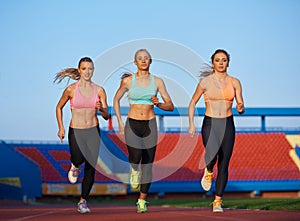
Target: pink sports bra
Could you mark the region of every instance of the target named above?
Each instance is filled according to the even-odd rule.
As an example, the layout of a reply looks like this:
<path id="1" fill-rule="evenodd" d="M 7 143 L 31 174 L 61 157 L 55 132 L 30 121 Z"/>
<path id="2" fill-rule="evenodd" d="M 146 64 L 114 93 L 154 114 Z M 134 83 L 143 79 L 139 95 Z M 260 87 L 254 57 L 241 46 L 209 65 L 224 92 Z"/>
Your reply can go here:
<path id="1" fill-rule="evenodd" d="M 80 109 L 84 108 L 89 109 L 96 109 L 96 102 L 99 101 L 98 93 L 97 90 L 97 86 L 93 83 L 94 92 L 92 96 L 90 97 L 86 97 L 81 94 L 79 89 L 78 86 L 78 82 L 76 82 L 75 85 L 75 92 L 73 98 L 70 99 L 70 108 L 73 109 Z"/>
<path id="2" fill-rule="evenodd" d="M 228 76 L 228 80 L 226 86 L 223 88 L 219 87 L 214 80 L 214 74 L 213 74 L 202 80 L 204 81 L 200 83 L 202 88 L 205 90 L 204 95 L 204 100 L 205 102 L 214 101 L 222 101 L 220 100 L 226 101 L 232 103 L 234 99 L 235 95 L 235 91 L 232 82 L 232 77 L 230 76 Z"/>

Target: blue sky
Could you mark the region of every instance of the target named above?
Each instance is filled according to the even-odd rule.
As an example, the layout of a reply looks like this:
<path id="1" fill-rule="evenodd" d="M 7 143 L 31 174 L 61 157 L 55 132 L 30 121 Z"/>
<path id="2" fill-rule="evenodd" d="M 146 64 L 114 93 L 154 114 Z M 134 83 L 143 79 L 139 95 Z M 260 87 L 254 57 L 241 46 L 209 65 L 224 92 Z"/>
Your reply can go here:
<path id="1" fill-rule="evenodd" d="M 110 1 L 44 0 L 12 0 L 0 2 L 0 22 L 1 26 L 0 45 L 0 104 L 0 140 L 57 140 L 57 127 L 55 115 L 55 107 L 64 88 L 65 84 L 57 85 L 52 83 L 55 73 L 66 67 L 76 67 L 80 58 L 86 56 L 95 59 L 119 45 L 141 39 L 162 39 L 184 46 L 192 51 L 208 62 L 212 53 L 218 48 L 226 49 L 231 55 L 231 63 L 227 73 L 240 79 L 242 83 L 245 102 L 248 107 L 300 107 L 299 91 L 300 73 L 298 68 L 299 62 L 300 40 L 300 0 L 260 0 L 242 1 L 238 0 L 214 1 L 191 0 L 183 1 L 158 1 L 114 0 Z M 171 81 L 183 82 L 182 72 L 171 66 L 165 66 L 159 62 L 153 62 L 151 71 L 158 75 L 167 71 L 173 71 Z M 120 82 L 106 83 L 97 81 L 96 74 L 101 74 L 101 67 L 96 66 L 97 72 L 94 77 L 95 82 L 104 86 L 108 95 L 108 104 L 112 105 L 112 98 Z M 183 85 L 190 97 L 197 83 L 196 77 L 199 73 L 189 73 L 195 76 L 195 80 L 189 85 Z M 64 110 L 64 124 L 67 129 L 70 115 L 67 105 Z M 177 106 L 185 106 L 179 99 L 180 94 L 170 94 Z M 299 118 L 288 123 L 300 127 Z M 203 100 L 199 100 L 199 106 L 203 106 Z M 167 88 L 173 87 L 167 84 Z"/>

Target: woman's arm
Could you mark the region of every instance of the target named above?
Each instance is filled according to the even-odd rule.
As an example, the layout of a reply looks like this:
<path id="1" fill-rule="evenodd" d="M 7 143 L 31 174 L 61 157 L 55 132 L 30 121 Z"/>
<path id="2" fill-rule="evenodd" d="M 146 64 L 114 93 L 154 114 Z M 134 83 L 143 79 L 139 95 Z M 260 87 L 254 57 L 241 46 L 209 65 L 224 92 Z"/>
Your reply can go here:
<path id="1" fill-rule="evenodd" d="M 114 97 L 113 102 L 114 111 L 117 118 L 118 123 L 119 127 L 119 131 L 121 135 L 124 135 L 124 123 L 122 121 L 120 111 L 120 101 L 121 99 L 128 90 L 128 77 L 121 80 L 120 86 L 117 91 Z"/>
<path id="2" fill-rule="evenodd" d="M 190 101 L 188 109 L 189 127 L 189 132 L 190 136 L 194 136 L 196 131 L 194 123 L 194 117 L 195 107 L 197 103 L 201 97 L 204 92 L 203 88 L 201 87 L 200 83 L 199 83 Z"/>
<path id="3" fill-rule="evenodd" d="M 70 99 L 70 95 L 72 90 L 72 85 L 71 85 L 65 89 L 56 107 L 56 117 L 58 125 L 59 130 L 58 133 L 58 137 L 59 137 L 62 144 L 63 140 L 63 139 L 65 135 L 65 131 L 63 123 L 63 113 L 62 111 L 65 105 L 68 101 Z"/>
<path id="4" fill-rule="evenodd" d="M 241 84 L 239 80 L 235 78 L 233 78 L 233 86 L 235 90 L 235 94 L 236 104 L 237 102 L 236 106 L 236 110 L 237 110 L 239 114 L 243 114 L 245 110 L 243 98 L 242 93 L 242 88 Z"/>
<path id="5" fill-rule="evenodd" d="M 154 105 L 163 110 L 168 111 L 172 111 L 174 110 L 174 106 L 170 96 L 169 95 L 166 89 L 166 87 L 163 80 L 161 78 L 155 77 L 155 81 L 158 91 L 160 94 L 164 102 L 165 103 L 160 103 L 157 97 L 156 96 L 152 96 L 151 99 Z"/>
<path id="6" fill-rule="evenodd" d="M 106 120 L 108 120 L 110 118 L 110 114 L 108 113 L 107 96 L 105 91 L 103 87 L 99 87 L 99 90 L 98 95 L 100 100 L 99 101 L 99 106 L 97 106 L 99 111 L 100 111 L 101 116 Z"/>

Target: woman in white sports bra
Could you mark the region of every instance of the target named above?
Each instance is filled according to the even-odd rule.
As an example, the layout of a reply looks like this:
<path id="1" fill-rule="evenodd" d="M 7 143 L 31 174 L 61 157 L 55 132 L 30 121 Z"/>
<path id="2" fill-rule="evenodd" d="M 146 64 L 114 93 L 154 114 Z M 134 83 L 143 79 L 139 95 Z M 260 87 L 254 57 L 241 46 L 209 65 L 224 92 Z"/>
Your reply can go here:
<path id="1" fill-rule="evenodd" d="M 139 189 L 140 191 L 139 197 L 137 203 L 137 212 L 139 213 L 147 211 L 146 201 L 147 194 L 151 184 L 152 178 L 152 165 L 154 160 L 157 142 L 157 128 L 156 119 L 154 111 L 154 106 L 167 111 L 173 111 L 174 106 L 165 86 L 164 81 L 160 78 L 151 74 L 149 71 L 150 65 L 152 61 L 150 53 L 144 49 L 140 49 L 135 53 L 134 62 L 138 69 L 135 74 L 126 74 L 122 76 L 121 84 L 114 97 L 113 106 L 118 122 L 120 135 L 125 135 L 126 145 L 127 145 L 129 162 L 131 166 L 130 175 L 130 183 L 132 189 Z M 121 118 L 120 111 L 120 100 L 127 91 L 130 106 L 125 126 Z M 159 92 L 163 100 L 162 104 L 158 99 L 157 94 Z"/>

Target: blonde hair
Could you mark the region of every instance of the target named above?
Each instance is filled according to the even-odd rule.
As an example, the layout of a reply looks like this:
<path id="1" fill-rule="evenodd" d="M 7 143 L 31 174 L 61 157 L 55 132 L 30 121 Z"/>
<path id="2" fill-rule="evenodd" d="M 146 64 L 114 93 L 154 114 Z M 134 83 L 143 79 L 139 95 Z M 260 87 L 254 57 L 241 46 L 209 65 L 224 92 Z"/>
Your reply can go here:
<path id="1" fill-rule="evenodd" d="M 63 69 L 63 70 L 57 73 L 53 81 L 54 82 L 60 83 L 65 77 L 69 77 L 68 81 L 68 83 L 70 79 L 77 80 L 81 79 L 80 78 L 80 75 L 78 71 L 78 69 L 74 68 L 66 68 L 68 69 Z"/>
<path id="2" fill-rule="evenodd" d="M 134 60 L 136 60 L 137 54 L 140 52 L 146 52 L 148 55 L 150 59 L 152 59 L 151 55 L 147 49 L 140 49 L 138 50 L 137 50 L 134 56 Z"/>
<path id="3" fill-rule="evenodd" d="M 148 55 L 150 59 L 152 59 L 151 55 L 147 49 L 140 49 L 136 51 L 134 56 L 134 60 L 136 60 L 136 58 L 139 52 L 146 52 Z M 121 77 L 121 79 L 127 78 L 128 77 L 132 75 L 134 73 L 130 70 L 128 70 L 124 72 L 123 73 Z"/>

